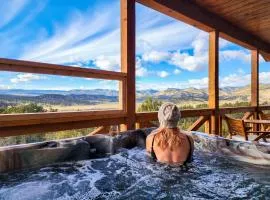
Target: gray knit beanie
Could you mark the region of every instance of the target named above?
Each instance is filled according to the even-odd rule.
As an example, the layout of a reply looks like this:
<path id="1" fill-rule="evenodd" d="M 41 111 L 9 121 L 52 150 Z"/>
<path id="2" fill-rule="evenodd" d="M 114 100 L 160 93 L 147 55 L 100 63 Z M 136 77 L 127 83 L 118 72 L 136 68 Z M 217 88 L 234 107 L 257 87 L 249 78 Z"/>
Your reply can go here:
<path id="1" fill-rule="evenodd" d="M 167 128 L 173 128 L 177 127 L 178 121 L 180 120 L 181 114 L 178 108 L 175 104 L 171 103 L 164 103 L 160 108 L 158 112 L 158 120 L 159 118 L 160 127 Z"/>

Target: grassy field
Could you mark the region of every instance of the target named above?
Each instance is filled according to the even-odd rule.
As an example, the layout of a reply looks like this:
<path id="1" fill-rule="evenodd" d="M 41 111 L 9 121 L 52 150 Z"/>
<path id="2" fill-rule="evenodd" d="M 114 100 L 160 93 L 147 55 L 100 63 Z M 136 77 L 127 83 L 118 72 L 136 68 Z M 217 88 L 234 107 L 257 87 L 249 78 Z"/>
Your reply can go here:
<path id="1" fill-rule="evenodd" d="M 48 110 L 51 109 L 57 109 L 58 112 L 73 111 L 82 111 L 99 110 L 112 110 L 119 109 L 119 103 L 102 103 L 104 104 L 90 105 L 74 105 L 70 106 L 58 105 L 53 105 L 47 106 L 49 105 L 44 105 L 44 108 Z"/>

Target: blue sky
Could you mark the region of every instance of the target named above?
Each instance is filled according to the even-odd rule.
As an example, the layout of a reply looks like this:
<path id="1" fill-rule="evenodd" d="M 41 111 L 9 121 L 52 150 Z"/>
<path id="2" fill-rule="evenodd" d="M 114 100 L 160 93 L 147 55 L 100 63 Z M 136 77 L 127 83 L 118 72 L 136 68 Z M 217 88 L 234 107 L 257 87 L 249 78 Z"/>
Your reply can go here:
<path id="1" fill-rule="evenodd" d="M 0 57 L 44 62 L 116 71 L 120 71 L 120 4 L 119 0 L 26 0 L 11 0 L 1 2 L 0 38 L 1 44 Z M 137 14 L 136 37 L 136 50 L 137 56 L 136 71 L 137 89 L 157 89 L 194 87 L 199 88 L 207 87 L 208 65 L 208 34 L 188 25 L 173 19 L 141 5 L 137 4 L 136 9 Z M 113 89 L 118 89 L 117 81 L 111 81 L 33 74 L 0 72 L 0 89 L 16 88 L 29 89 L 59 89 L 63 90 L 76 89 L 92 89 L 96 88 Z M 224 40 L 220 39 L 220 83 L 221 87 L 230 86 L 243 86 L 250 83 L 250 51 Z M 270 83 L 270 64 L 260 59 L 260 83 Z"/>

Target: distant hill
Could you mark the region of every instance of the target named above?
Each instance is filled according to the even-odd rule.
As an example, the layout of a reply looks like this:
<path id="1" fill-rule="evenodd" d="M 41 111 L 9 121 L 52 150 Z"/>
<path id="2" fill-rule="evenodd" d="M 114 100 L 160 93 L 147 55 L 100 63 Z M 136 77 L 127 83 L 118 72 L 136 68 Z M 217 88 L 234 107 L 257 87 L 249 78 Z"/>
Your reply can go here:
<path id="1" fill-rule="evenodd" d="M 8 95 L 27 96 L 37 96 L 47 94 L 52 94 L 69 95 L 73 94 L 74 95 L 82 95 L 80 94 L 89 95 L 94 95 L 113 96 L 118 96 L 118 91 L 114 90 L 102 89 L 82 90 L 67 90 L 69 91 L 61 90 L 32 90 L 14 89 L 6 89 L 4 90 L 0 90 L 0 94 L 3 95 Z"/>
<path id="2" fill-rule="evenodd" d="M 83 90 L 71 90 L 67 91 L 61 90 L 33 90 L 11 89 L 7 90 L 0 90 L 0 105 L 4 106 L 8 104 L 15 104 L 21 102 L 30 102 L 52 104 L 61 104 L 65 105 L 78 104 L 94 104 L 110 102 L 118 102 L 118 91 L 114 90 L 103 89 Z M 156 90 L 152 89 L 146 90 L 141 90 L 137 91 L 137 100 L 140 102 L 144 100 L 145 98 L 150 96 L 156 99 L 164 101 L 172 101 L 176 103 L 184 102 L 191 103 L 195 102 L 199 103 L 203 103 L 207 102 L 208 98 L 208 91 L 206 88 L 202 89 L 191 88 L 181 89 L 173 88 L 169 88 L 165 90 Z M 220 89 L 220 100 L 224 102 L 246 101 L 250 101 L 250 86 L 243 87 L 225 87 Z M 260 102 L 270 101 L 270 84 L 265 85 L 260 85 Z"/>

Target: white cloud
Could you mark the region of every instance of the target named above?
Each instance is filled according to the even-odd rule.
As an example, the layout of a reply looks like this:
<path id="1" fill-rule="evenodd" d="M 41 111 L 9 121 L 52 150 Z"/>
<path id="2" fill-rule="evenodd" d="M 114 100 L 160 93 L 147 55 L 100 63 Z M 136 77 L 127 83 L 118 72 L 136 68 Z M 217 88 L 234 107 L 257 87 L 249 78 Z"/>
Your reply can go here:
<path id="1" fill-rule="evenodd" d="M 143 61 L 148 62 L 155 63 L 166 62 L 170 64 L 178 67 L 185 70 L 192 71 L 198 71 L 203 69 L 207 67 L 208 63 L 208 34 L 203 32 L 200 32 L 196 37 L 194 41 L 192 42 L 191 47 L 194 48 L 194 55 L 190 55 L 189 53 L 185 52 L 181 52 L 180 50 L 172 52 L 168 52 L 160 51 L 153 50 L 145 53 L 142 57 Z"/>
<path id="2" fill-rule="evenodd" d="M 53 30 L 51 31 L 40 29 L 35 30 L 37 37 L 32 39 L 33 41 L 25 45 L 24 51 L 19 57 L 19 59 L 39 61 L 60 64 L 91 60 L 98 60 L 100 55 L 109 56 L 115 56 L 120 54 L 120 43 L 119 2 L 115 1 L 114 3 L 108 4 L 101 6 L 97 6 L 94 11 L 90 10 L 83 12 L 76 10 L 72 14 L 64 23 L 59 24 L 56 22 Z M 137 53 L 141 54 L 149 50 L 155 49 L 164 52 L 184 46 L 185 48 L 189 48 L 191 42 L 198 31 L 192 27 L 178 21 L 174 20 L 148 8 L 137 4 L 137 12 L 139 13 L 137 19 Z M 100 66 L 104 67 L 103 62 Z M 188 30 L 189 34 L 185 34 Z"/>
<path id="3" fill-rule="evenodd" d="M 208 65 L 208 49 L 209 37 L 208 33 L 203 32 L 199 32 L 191 44 L 191 48 L 193 49 L 193 54 L 189 54 L 191 53 L 180 50 L 174 51 L 173 52 L 167 51 L 162 51 L 152 50 L 144 53 L 142 57 L 143 61 L 151 63 L 155 63 L 166 62 L 169 64 L 179 67 L 181 69 L 194 72 L 206 69 Z M 240 60 L 246 62 L 250 62 L 250 52 L 246 50 L 220 50 L 220 60 L 224 62 L 232 60 Z M 221 39 L 220 43 L 221 49 L 232 44 L 225 40 Z"/>
<path id="4" fill-rule="evenodd" d="M 185 70 L 190 71 L 199 71 L 206 68 L 208 64 L 208 57 L 205 53 L 205 55 L 193 55 L 195 56 L 190 55 L 187 53 L 182 53 L 178 51 L 178 52 L 173 53 L 170 61 L 169 62 L 169 63 L 178 67 Z"/>
<path id="5" fill-rule="evenodd" d="M 259 74 L 259 79 L 260 83 L 269 84 L 270 84 L 270 72 L 262 72 L 260 73 Z"/>
<path id="6" fill-rule="evenodd" d="M 120 57 L 118 56 L 107 56 L 101 55 L 103 56 L 98 56 L 94 61 L 94 65 L 99 68 L 103 70 L 116 71 L 120 71 L 120 59 L 119 61 Z"/>
<path id="7" fill-rule="evenodd" d="M 0 85 L 0 89 L 11 89 L 11 87 L 6 85 Z"/>
<path id="8" fill-rule="evenodd" d="M 169 82 L 167 81 L 163 82 L 159 82 L 159 84 L 154 83 L 150 83 L 140 82 L 138 81 L 136 85 L 137 89 L 141 90 L 150 89 L 154 89 L 161 90 L 169 88 L 176 88 L 183 89 L 193 87 L 198 89 L 207 88 L 208 86 L 208 77 L 201 77 L 203 78 L 195 79 L 191 79 L 186 81 L 176 82 Z M 220 88 L 225 87 L 239 87 L 243 86 L 250 85 L 251 78 L 251 74 L 232 74 L 224 77 L 220 77 Z M 270 72 L 260 72 L 259 75 L 260 83 L 263 84 L 270 84 Z"/>
<path id="9" fill-rule="evenodd" d="M 170 61 L 169 62 L 174 65 L 182 69 L 184 69 L 190 71 L 198 71 L 206 68 L 208 64 L 208 34 L 204 32 L 200 32 L 196 37 L 194 40 L 191 45 L 193 48 L 193 56 L 188 53 L 182 53 L 179 51 L 173 53 Z"/>
<path id="10" fill-rule="evenodd" d="M 175 69 L 173 73 L 176 75 L 180 74 L 181 72 L 181 70 L 177 69 Z"/>
<path id="11" fill-rule="evenodd" d="M 144 77 L 149 75 L 149 70 L 148 72 L 147 68 L 143 67 L 143 62 L 141 58 L 137 57 L 136 58 L 136 76 L 140 77 Z"/>
<path id="12" fill-rule="evenodd" d="M 28 73 L 24 73 L 26 74 L 19 74 L 14 78 L 10 79 L 11 82 L 16 84 L 22 82 L 29 82 L 34 80 L 47 79 L 43 76 L 42 76 L 34 74 Z"/>
<path id="13" fill-rule="evenodd" d="M 1 17 L 0 24 L 0 28 L 6 25 L 14 20 L 20 12 L 26 5 L 29 1 L 30 0 L 9 0 L 7 1 L 2 1 L 1 4 L 0 9 Z"/>
<path id="14" fill-rule="evenodd" d="M 220 59 L 221 61 L 225 61 L 236 60 L 236 59 L 241 60 L 245 62 L 251 62 L 251 57 L 250 52 L 242 50 L 223 50 L 221 51 L 220 52 Z"/>
<path id="15" fill-rule="evenodd" d="M 159 71 L 161 72 L 157 72 L 157 75 L 162 78 L 164 78 L 170 75 L 169 74 L 167 71 Z"/>
<path id="16" fill-rule="evenodd" d="M 170 53 L 168 52 L 153 51 L 149 51 L 151 52 L 148 52 L 144 54 L 143 53 L 142 59 L 147 62 L 157 63 L 161 63 L 160 62 L 168 60 L 170 57 Z"/>

